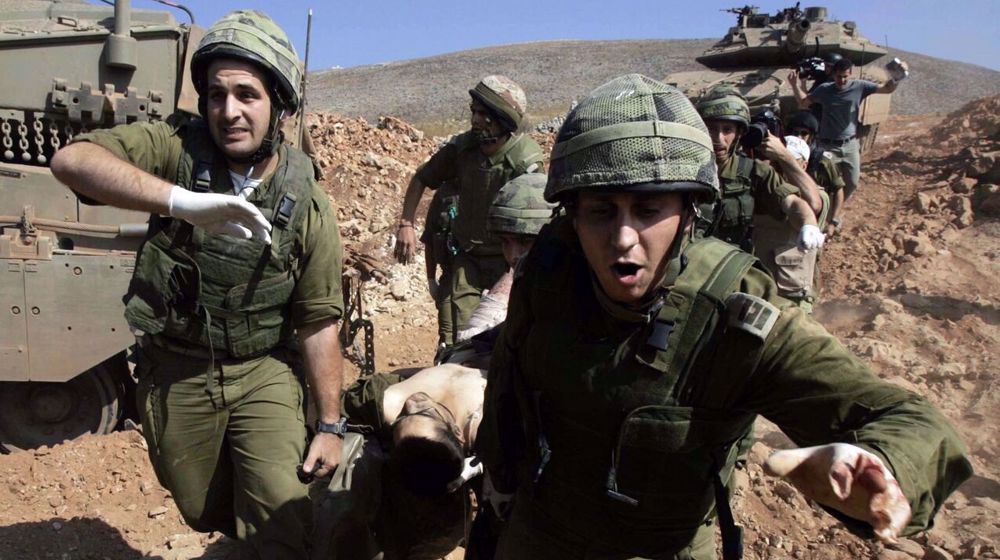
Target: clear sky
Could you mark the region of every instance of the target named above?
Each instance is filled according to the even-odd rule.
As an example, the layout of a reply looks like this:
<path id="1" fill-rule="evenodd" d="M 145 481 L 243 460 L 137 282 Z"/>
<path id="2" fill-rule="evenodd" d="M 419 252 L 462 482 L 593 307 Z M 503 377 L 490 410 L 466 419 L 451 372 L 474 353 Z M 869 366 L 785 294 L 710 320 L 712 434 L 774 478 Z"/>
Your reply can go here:
<path id="1" fill-rule="evenodd" d="M 461 0 L 176 0 L 192 9 L 199 24 L 206 27 L 223 14 L 234 9 L 249 8 L 264 10 L 288 31 L 301 57 L 304 53 L 307 9 L 314 8 L 310 70 L 322 70 L 337 66 L 347 67 L 410 59 L 487 46 L 543 40 L 574 39 L 647 39 L 720 38 L 736 18 L 720 9 L 744 4 L 747 0 L 670 1 L 666 0 L 508 0 L 488 2 Z M 855 20 L 861 32 L 877 43 L 942 58 L 968 62 L 1000 71 L 1000 0 L 831 0 L 801 3 L 803 6 L 826 5 L 832 18 Z M 763 11 L 773 12 L 795 3 L 771 0 L 755 0 Z M 141 8 L 163 8 L 150 0 L 133 0 L 133 6 Z M 178 11 L 178 19 L 185 20 L 186 16 Z"/>

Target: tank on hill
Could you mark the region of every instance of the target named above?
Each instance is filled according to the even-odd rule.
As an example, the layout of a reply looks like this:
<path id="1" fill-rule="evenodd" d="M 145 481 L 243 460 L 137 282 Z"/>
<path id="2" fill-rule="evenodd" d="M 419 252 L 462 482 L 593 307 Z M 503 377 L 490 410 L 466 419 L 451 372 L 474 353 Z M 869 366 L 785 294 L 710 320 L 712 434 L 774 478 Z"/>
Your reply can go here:
<path id="1" fill-rule="evenodd" d="M 855 21 L 829 20 L 826 7 L 809 7 L 802 10 L 797 5 L 772 14 L 760 13 L 754 5 L 726 10 L 736 15 L 737 23 L 725 36 L 695 59 L 709 69 L 670 74 L 664 80 L 680 89 L 695 100 L 714 85 L 732 84 L 746 96 L 753 114 L 769 109 L 784 117 L 798 108 L 787 77 L 789 69 L 802 65 L 819 73 L 824 55 L 837 53 L 855 63 L 854 76 L 878 82 L 885 80 L 887 75 L 884 69 L 873 63 L 888 52 L 859 33 Z M 889 117 L 890 94 L 876 94 L 866 98 L 861 107 L 858 134 L 862 150 L 869 148 L 874 141 L 880 123 Z"/>

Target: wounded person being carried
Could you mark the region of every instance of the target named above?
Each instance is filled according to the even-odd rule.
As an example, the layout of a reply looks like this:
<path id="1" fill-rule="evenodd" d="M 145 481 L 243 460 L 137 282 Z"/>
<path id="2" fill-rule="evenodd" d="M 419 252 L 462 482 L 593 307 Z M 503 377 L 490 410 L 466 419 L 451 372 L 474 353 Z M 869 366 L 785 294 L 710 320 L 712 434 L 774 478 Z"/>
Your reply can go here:
<path id="1" fill-rule="evenodd" d="M 517 260 L 528 251 L 543 224 L 547 222 L 554 206 L 542 198 L 546 176 L 529 173 L 510 182 L 499 191 L 490 210 L 489 230 L 501 239 L 508 268 L 460 330 L 457 343 L 438 354 L 441 364 L 414 372 L 405 370 L 361 378 L 343 393 L 342 411 L 349 423 L 341 462 L 324 493 L 316 524 L 313 559 L 372 559 L 429 560 L 442 558 L 467 540 L 472 523 L 472 485 L 479 492 L 481 467 L 473 452 L 482 411 L 489 359 L 504 318 Z"/>

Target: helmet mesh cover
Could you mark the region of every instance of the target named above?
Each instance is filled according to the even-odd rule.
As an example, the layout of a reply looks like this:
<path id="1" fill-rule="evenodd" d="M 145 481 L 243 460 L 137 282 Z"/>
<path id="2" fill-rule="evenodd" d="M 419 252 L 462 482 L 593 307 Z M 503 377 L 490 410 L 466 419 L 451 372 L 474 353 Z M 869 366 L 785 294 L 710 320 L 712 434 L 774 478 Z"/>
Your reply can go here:
<path id="1" fill-rule="evenodd" d="M 620 137 L 589 145 L 560 157 L 557 150 L 553 154 L 546 194 L 547 200 L 557 200 L 562 192 L 580 189 L 664 182 L 679 182 L 673 190 L 702 191 L 710 197 L 718 188 L 714 156 L 706 127 L 690 102 L 679 90 L 638 74 L 631 74 L 614 79 L 592 91 L 568 116 L 557 137 L 557 145 L 587 132 L 623 123 L 659 122 L 680 124 L 682 129 L 689 129 L 687 138 L 665 135 Z"/>

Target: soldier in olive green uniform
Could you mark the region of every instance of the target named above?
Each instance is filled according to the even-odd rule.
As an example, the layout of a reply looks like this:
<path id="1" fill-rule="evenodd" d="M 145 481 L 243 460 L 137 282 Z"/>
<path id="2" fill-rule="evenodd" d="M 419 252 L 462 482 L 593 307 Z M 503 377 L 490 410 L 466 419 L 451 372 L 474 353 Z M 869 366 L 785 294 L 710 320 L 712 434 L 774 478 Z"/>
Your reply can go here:
<path id="1" fill-rule="evenodd" d="M 740 446 L 758 413 L 769 418 L 799 445 L 819 447 L 777 452 L 768 461 L 769 472 L 785 476 L 806 494 L 832 510 L 853 529 L 887 539 L 927 528 L 948 494 L 972 473 L 963 445 L 948 422 L 920 396 L 881 381 L 819 325 L 776 293 L 774 283 L 749 254 L 712 238 L 690 241 L 696 203 L 713 200 L 718 188 L 711 137 L 689 101 L 674 88 L 636 74 L 616 78 L 592 91 L 569 115 L 553 149 L 546 198 L 563 204 L 569 212 L 546 227 L 518 268 L 505 327 L 492 358 L 477 449 L 495 493 L 490 503 L 503 503 L 502 494 L 513 494 L 513 508 L 497 551 L 500 559 L 571 558 L 715 558 L 713 521 L 719 512 L 725 558 L 739 558 L 741 536 L 729 509 L 726 490 Z M 847 481 L 836 486 L 844 500 L 829 495 L 833 480 Z"/>
<path id="2" fill-rule="evenodd" d="M 786 123 L 786 130 L 791 134 L 802 138 L 809 146 L 811 151 L 806 170 L 820 188 L 825 191 L 830 201 L 829 208 L 825 210 L 825 222 L 821 222 L 820 226 L 827 236 L 835 235 L 842 225 L 841 210 L 844 204 L 845 194 L 845 182 L 839 167 L 834 161 L 833 155 L 829 152 L 821 150 L 816 143 L 816 137 L 820 123 L 810 111 L 804 110 L 792 115 Z"/>
<path id="3" fill-rule="evenodd" d="M 696 226 L 700 235 L 709 235 L 736 245 L 749 252 L 753 252 L 753 221 L 755 215 L 766 215 L 781 221 L 788 219 L 789 226 L 800 232 L 803 245 L 821 244 L 822 240 L 817 238 L 815 213 L 820 207 L 814 183 L 801 170 L 793 169 L 795 163 L 783 151 L 777 138 L 769 136 L 759 150 L 792 175 L 790 182 L 784 181 L 767 162 L 748 157 L 738 152 L 740 141 L 750 122 L 749 108 L 743 95 L 730 86 L 717 86 L 706 93 L 698 102 L 697 107 L 709 130 L 718 167 L 721 196 L 719 201 L 703 203 L 700 208 L 701 218 Z"/>
<path id="4" fill-rule="evenodd" d="M 80 136 L 56 155 L 51 166 L 57 177 L 86 199 L 153 213 L 126 300 L 126 317 L 140 339 L 136 356 L 137 398 L 149 454 L 159 481 L 169 490 L 187 524 L 199 532 L 218 531 L 250 542 L 259 558 L 306 558 L 311 524 L 311 504 L 295 470 L 301 462 L 304 472 L 324 476 L 339 463 L 342 441 L 339 408 L 342 363 L 336 328 L 343 309 L 340 284 L 343 260 L 335 214 L 315 180 L 311 161 L 305 154 L 282 143 L 281 121 L 298 110 L 301 73 L 298 57 L 283 31 L 266 14 L 237 10 L 209 27 L 192 59 L 192 77 L 200 96 L 201 118 L 132 124 Z M 302 381 L 292 369 L 302 359 L 319 419 L 318 432 L 307 450 Z"/>
<path id="5" fill-rule="evenodd" d="M 526 135 L 517 132 L 526 109 L 526 98 L 520 87 L 504 76 L 487 76 L 469 91 L 471 98 L 471 129 L 453 138 L 417 171 L 410 183 L 405 196 L 399 227 L 396 256 L 400 262 L 408 262 L 413 256 L 415 244 L 413 222 L 416 209 L 425 187 L 436 188 L 446 181 L 453 181 L 459 192 L 459 206 L 452 233 L 458 247 L 458 253 L 455 257 L 450 292 L 452 303 L 452 332 L 445 343 L 454 344 L 454 332 L 463 326 L 478 303 L 483 291 L 491 287 L 507 269 L 499 242 L 486 229 L 487 212 L 491 201 L 499 189 L 511 179 L 524 173 L 542 171 L 542 151 L 536 142 Z"/>
<path id="6" fill-rule="evenodd" d="M 457 216 L 458 204 L 458 193 L 451 183 L 444 183 L 435 192 L 428 209 L 424 232 L 420 239 L 425 249 L 425 268 L 429 292 L 436 305 L 438 312 L 438 322 L 439 344 L 444 344 L 453 331 L 450 287 L 454 257 L 457 251 L 452 232 L 452 224 Z"/>

